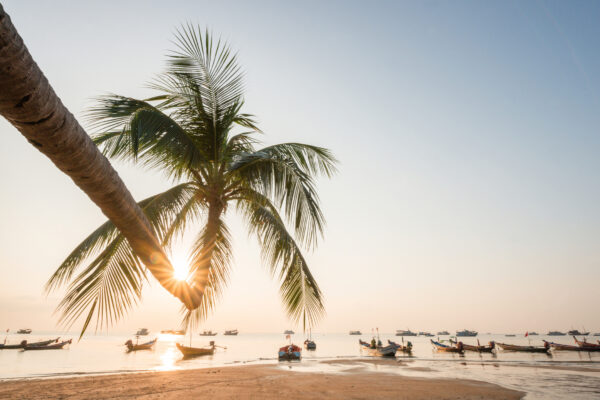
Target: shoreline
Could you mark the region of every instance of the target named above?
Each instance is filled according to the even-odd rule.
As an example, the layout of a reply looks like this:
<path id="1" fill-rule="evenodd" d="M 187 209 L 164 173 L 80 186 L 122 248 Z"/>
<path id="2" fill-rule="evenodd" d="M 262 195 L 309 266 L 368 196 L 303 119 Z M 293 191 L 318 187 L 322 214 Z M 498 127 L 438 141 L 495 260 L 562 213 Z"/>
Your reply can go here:
<path id="1" fill-rule="evenodd" d="M 255 364 L 170 371 L 156 371 L 107 374 L 89 376 L 19 379 L 4 382 L 0 386 L 0 398 L 21 399 L 84 399 L 91 398 L 104 399 L 117 397 L 146 399 L 169 398 L 183 400 L 206 396 L 217 399 L 236 398 L 253 398 L 278 399 L 283 397 L 297 399 L 331 398 L 382 399 L 392 398 L 407 399 L 522 399 L 526 393 L 479 380 L 413 377 L 356 369 L 347 370 L 342 373 L 293 370 L 293 364 L 288 370 L 279 364 Z"/>

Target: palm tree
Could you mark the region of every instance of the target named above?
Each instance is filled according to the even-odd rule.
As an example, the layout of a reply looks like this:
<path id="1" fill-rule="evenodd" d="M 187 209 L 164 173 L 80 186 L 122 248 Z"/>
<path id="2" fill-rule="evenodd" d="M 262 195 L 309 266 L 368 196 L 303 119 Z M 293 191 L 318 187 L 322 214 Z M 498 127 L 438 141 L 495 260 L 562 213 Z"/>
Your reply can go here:
<path id="1" fill-rule="evenodd" d="M 164 287 L 177 297 L 190 309 L 198 307 L 202 297 L 202 287 L 191 287 L 188 283 L 174 279 L 174 270 L 153 231 L 151 225 L 115 171 L 74 117 L 62 103 L 33 59 L 9 17 L 0 3 L 0 113 L 25 136 L 28 141 L 44 154 L 79 186 L 113 223 L 127 240 L 129 246 L 135 250 L 136 256 L 160 283 Z"/>
<path id="2" fill-rule="evenodd" d="M 301 247 L 312 249 L 323 232 L 324 220 L 315 187 L 315 178 L 320 175 L 331 176 L 335 171 L 335 159 L 327 149 L 299 143 L 284 143 L 256 149 L 259 131 L 252 116 L 241 112 L 243 101 L 242 73 L 236 59 L 226 44 L 189 25 L 176 32 L 176 50 L 168 58 L 167 69 L 149 85 L 158 95 L 143 100 L 111 94 L 98 99 L 98 104 L 87 112 L 91 125 L 98 132 L 93 140 L 109 158 L 133 161 L 145 167 L 162 171 L 176 184 L 170 189 L 138 203 L 166 249 L 193 223 L 200 225 L 190 252 L 190 273 L 186 281 L 193 287 L 204 287 L 200 306 L 195 311 L 187 310 L 184 321 L 194 323 L 206 317 L 213 308 L 228 279 L 232 258 L 231 236 L 224 217 L 233 209 L 245 219 L 249 233 L 257 237 L 265 260 L 280 283 L 280 291 L 288 316 L 311 326 L 324 312 L 321 292 L 301 251 Z M 120 231 L 109 221 L 97 229 L 72 252 L 49 280 L 48 290 L 70 281 L 68 292 L 59 306 L 63 322 L 70 324 L 86 313 L 84 331 L 95 314 L 97 327 L 109 325 L 139 300 L 145 275 L 136 253 L 123 238 Z M 75 270 L 93 255 L 93 260 L 74 277 Z"/>

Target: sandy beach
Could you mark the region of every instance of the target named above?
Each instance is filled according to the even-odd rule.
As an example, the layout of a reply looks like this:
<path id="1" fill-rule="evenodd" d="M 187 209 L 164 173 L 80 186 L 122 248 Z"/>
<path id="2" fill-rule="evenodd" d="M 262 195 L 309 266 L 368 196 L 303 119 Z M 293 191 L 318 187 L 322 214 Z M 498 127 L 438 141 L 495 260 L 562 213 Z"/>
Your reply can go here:
<path id="1" fill-rule="evenodd" d="M 103 399 L 122 398 L 149 399 L 193 399 L 203 397 L 214 399 L 249 399 L 253 398 L 270 399 L 468 399 L 521 399 L 525 394 L 489 383 L 477 381 L 416 378 L 380 373 L 357 371 L 344 374 L 292 372 L 274 365 L 243 366 L 176 371 L 46 379 L 4 381 L 0 386 L 0 399 Z"/>

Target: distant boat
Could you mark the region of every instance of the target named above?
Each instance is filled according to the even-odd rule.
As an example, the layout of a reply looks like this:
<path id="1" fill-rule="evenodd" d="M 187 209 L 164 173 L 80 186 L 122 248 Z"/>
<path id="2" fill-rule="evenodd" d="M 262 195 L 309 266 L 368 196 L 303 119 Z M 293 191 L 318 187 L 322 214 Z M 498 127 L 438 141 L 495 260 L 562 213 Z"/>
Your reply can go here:
<path id="1" fill-rule="evenodd" d="M 351 330 L 349 333 L 349 335 L 362 335 L 362 332 L 359 330 Z"/>
<path id="2" fill-rule="evenodd" d="M 148 329 L 146 328 L 141 328 L 136 332 L 135 336 L 145 336 L 149 334 L 150 333 Z"/>
<path id="3" fill-rule="evenodd" d="M 505 334 L 505 337 L 516 337 L 516 334 Z"/>
<path id="4" fill-rule="evenodd" d="M 224 333 L 225 336 L 237 336 L 238 334 L 238 330 L 236 329 L 232 330 L 226 330 Z"/>
<path id="5" fill-rule="evenodd" d="M 551 336 L 564 336 L 567 334 L 559 331 L 551 331 L 546 335 Z"/>
<path id="6" fill-rule="evenodd" d="M 302 349 L 295 345 L 291 343 L 287 345 L 280 348 L 278 352 L 278 357 L 279 361 L 301 361 L 301 353 Z"/>
<path id="7" fill-rule="evenodd" d="M 19 329 L 17 332 L 17 334 L 30 334 L 32 333 L 32 329 Z"/>
<path id="8" fill-rule="evenodd" d="M 445 352 L 460 353 L 464 353 L 463 347 L 463 343 L 459 342 L 455 345 L 446 345 L 431 339 L 430 340 L 434 347 L 438 352 Z"/>
<path id="9" fill-rule="evenodd" d="M 10 345 L 4 344 L 0 344 L 0 350 L 5 349 L 22 349 L 26 347 L 27 346 L 44 346 L 48 345 L 52 343 L 58 342 L 59 338 L 55 338 L 57 339 L 53 339 L 44 341 L 28 343 L 25 339 L 18 344 L 8 344 Z"/>
<path id="10" fill-rule="evenodd" d="M 439 336 L 444 336 L 449 335 L 451 334 L 447 331 L 439 331 L 441 332 L 437 332 L 438 337 Z"/>
<path id="11" fill-rule="evenodd" d="M 215 346 L 216 348 L 214 341 L 209 342 L 210 347 L 198 348 L 185 346 L 178 343 L 176 343 L 176 346 L 183 355 L 188 358 L 190 357 L 194 357 L 214 354 Z"/>
<path id="12" fill-rule="evenodd" d="M 71 344 L 73 339 L 69 339 L 69 340 L 58 343 L 46 345 L 44 346 L 29 344 L 25 345 L 26 346 L 22 349 L 25 351 L 34 350 L 52 350 L 63 349 L 67 344 Z"/>
<path id="13" fill-rule="evenodd" d="M 417 336 L 417 333 L 413 332 L 409 330 L 396 330 L 396 336 Z"/>
<path id="14" fill-rule="evenodd" d="M 528 332 L 528 336 L 536 336 L 539 334 L 536 332 Z"/>
<path id="15" fill-rule="evenodd" d="M 459 337 L 473 337 L 477 336 L 478 332 L 474 331 L 466 330 L 458 331 L 456 332 L 456 336 Z"/>
<path id="16" fill-rule="evenodd" d="M 295 333 L 293 330 L 286 330 L 282 333 L 286 334 L 290 334 L 291 335 Z"/>
<path id="17" fill-rule="evenodd" d="M 217 334 L 217 332 L 214 332 L 210 330 L 206 331 L 204 331 L 198 335 L 202 336 L 216 336 Z"/>
<path id="18" fill-rule="evenodd" d="M 372 347 L 370 343 L 363 341 L 359 339 L 359 343 L 361 347 L 361 350 L 365 352 L 371 356 L 384 357 L 394 357 L 396 352 L 398 348 L 398 344 L 391 344 L 391 343 L 387 346 L 383 346 L 379 344 L 374 347 Z"/>
<path id="19" fill-rule="evenodd" d="M 129 353 L 130 352 L 141 350 L 151 350 L 157 341 L 157 337 L 153 340 L 145 343 L 139 344 L 135 344 L 131 341 L 133 340 L 129 340 L 125 343 L 125 347 L 126 345 Z"/>
<path id="20" fill-rule="evenodd" d="M 420 336 L 431 337 L 435 336 L 429 332 L 424 332 L 422 331 L 417 334 Z"/>
<path id="21" fill-rule="evenodd" d="M 471 345 L 463 343 L 462 346 L 463 350 L 467 351 L 480 352 L 485 352 L 492 353 L 495 348 L 495 343 L 494 341 L 490 341 L 487 346 L 485 345 Z M 458 342 L 454 340 L 450 339 L 450 343 L 458 346 Z"/>
<path id="22" fill-rule="evenodd" d="M 575 329 L 576 330 L 572 330 L 568 331 L 568 334 L 572 336 L 585 336 L 589 335 L 590 332 L 581 332 Z"/>
<path id="23" fill-rule="evenodd" d="M 396 346 L 396 352 L 400 351 L 401 352 L 409 354 L 412 353 L 412 348 L 413 346 L 411 342 L 409 341 L 408 340 L 406 345 L 397 343 L 390 340 L 388 340 L 388 343 L 391 345 Z"/>
<path id="24" fill-rule="evenodd" d="M 183 330 L 163 330 L 159 333 L 163 334 L 178 335 L 185 335 L 185 331 Z"/>
<path id="25" fill-rule="evenodd" d="M 311 351 L 316 350 L 317 346 L 315 342 L 312 339 L 312 332 L 313 331 L 309 330 L 309 334 L 308 338 L 304 341 L 304 346 L 306 349 Z"/>
<path id="26" fill-rule="evenodd" d="M 502 350 L 507 351 L 523 352 L 538 353 L 548 353 L 550 346 L 546 345 L 543 347 L 514 345 L 496 342 L 497 346 L 501 348 Z"/>
<path id="27" fill-rule="evenodd" d="M 582 351 L 591 352 L 600 351 L 600 347 L 583 347 L 563 344 L 551 342 L 544 341 L 544 343 L 547 343 L 553 350 L 564 351 Z"/>
<path id="28" fill-rule="evenodd" d="M 594 333 L 593 336 L 600 336 L 600 332 L 596 332 L 598 333 Z"/>
<path id="29" fill-rule="evenodd" d="M 578 340 L 574 335 L 573 337 L 576 343 L 579 347 L 586 348 L 600 348 L 600 344 L 596 344 L 587 342 L 585 338 L 584 339 L 583 341 Z"/>

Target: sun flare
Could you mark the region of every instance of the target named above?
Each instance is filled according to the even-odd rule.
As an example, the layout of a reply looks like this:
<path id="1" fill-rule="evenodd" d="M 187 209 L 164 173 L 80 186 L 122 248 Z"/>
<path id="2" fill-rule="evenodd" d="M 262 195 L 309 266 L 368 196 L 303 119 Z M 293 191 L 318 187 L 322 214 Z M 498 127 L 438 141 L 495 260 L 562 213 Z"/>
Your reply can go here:
<path id="1" fill-rule="evenodd" d="M 189 272 L 189 267 L 187 262 L 175 259 L 173 259 L 174 275 L 175 279 L 180 280 L 185 280 L 188 278 Z"/>

